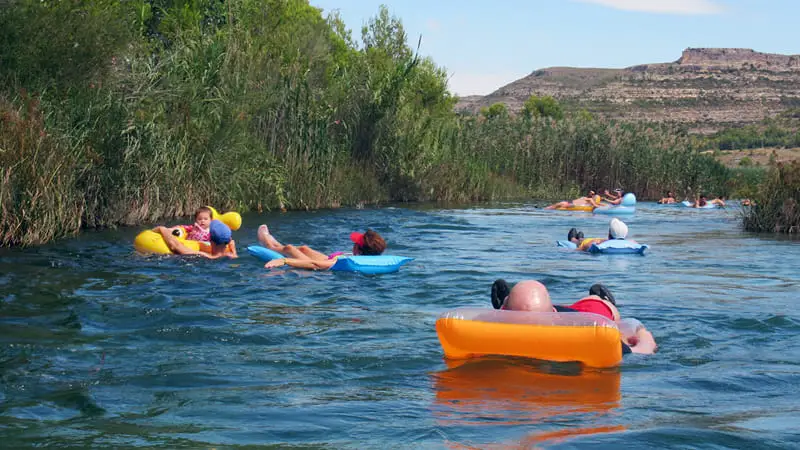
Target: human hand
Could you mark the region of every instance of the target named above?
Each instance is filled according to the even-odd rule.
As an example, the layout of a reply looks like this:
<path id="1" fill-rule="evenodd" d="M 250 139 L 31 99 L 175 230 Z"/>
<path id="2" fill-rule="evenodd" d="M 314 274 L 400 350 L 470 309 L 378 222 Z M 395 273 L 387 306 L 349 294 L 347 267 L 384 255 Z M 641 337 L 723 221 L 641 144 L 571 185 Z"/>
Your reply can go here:
<path id="1" fill-rule="evenodd" d="M 631 349 L 637 353 L 651 354 L 654 353 L 659 349 L 652 334 L 646 328 L 640 328 L 634 337 L 630 338 L 628 342 L 633 341 L 636 343 L 631 343 Z"/>
<path id="2" fill-rule="evenodd" d="M 270 261 L 266 263 L 264 267 L 269 269 L 270 268 L 275 268 L 280 267 L 286 264 L 286 258 L 282 258 L 280 259 L 275 259 Z"/>

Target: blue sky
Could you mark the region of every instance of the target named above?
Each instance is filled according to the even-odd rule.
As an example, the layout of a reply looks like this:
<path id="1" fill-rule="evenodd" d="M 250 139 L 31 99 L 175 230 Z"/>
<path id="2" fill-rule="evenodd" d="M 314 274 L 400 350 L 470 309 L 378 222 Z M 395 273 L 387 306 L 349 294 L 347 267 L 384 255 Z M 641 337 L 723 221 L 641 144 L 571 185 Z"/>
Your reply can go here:
<path id="1" fill-rule="evenodd" d="M 556 66 L 620 68 L 638 64 L 676 61 L 686 47 L 742 47 L 770 53 L 800 54 L 800 0 L 468 0 L 310 0 L 311 4 L 326 11 L 337 10 L 358 39 L 362 24 L 377 13 L 381 4 L 386 4 L 391 12 L 402 20 L 412 45 L 422 36 L 421 53 L 432 58 L 450 74 L 450 90 L 460 95 L 486 94 L 539 68 Z"/>

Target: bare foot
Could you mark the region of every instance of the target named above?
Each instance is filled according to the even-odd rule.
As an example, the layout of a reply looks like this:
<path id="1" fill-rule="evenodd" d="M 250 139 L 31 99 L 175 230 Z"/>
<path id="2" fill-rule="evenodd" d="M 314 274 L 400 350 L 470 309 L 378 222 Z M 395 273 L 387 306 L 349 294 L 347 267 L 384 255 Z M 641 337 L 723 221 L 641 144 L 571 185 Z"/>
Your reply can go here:
<path id="1" fill-rule="evenodd" d="M 258 239 L 260 243 L 269 248 L 273 249 L 276 247 L 280 247 L 280 245 L 276 239 L 270 234 L 267 225 L 263 224 L 259 226 L 257 234 L 258 234 Z"/>

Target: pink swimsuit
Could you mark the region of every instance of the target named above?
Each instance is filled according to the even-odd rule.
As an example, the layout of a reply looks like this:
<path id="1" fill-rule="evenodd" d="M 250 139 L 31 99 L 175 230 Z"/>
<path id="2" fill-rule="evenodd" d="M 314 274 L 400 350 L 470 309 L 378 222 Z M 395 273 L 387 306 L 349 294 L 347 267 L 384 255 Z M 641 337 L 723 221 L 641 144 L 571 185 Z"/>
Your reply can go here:
<path id="1" fill-rule="evenodd" d="M 197 226 L 193 225 L 182 225 L 186 232 L 186 239 L 195 241 L 210 242 L 210 230 L 204 230 Z"/>

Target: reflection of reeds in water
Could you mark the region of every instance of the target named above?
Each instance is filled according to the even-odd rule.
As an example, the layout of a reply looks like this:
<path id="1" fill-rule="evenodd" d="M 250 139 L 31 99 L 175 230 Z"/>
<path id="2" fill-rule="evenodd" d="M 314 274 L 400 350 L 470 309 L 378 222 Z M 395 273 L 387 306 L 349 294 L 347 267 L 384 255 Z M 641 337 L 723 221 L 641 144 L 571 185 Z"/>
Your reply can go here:
<path id="1" fill-rule="evenodd" d="M 620 374 L 619 370 L 599 371 L 582 371 L 580 365 L 547 363 L 505 358 L 482 358 L 477 360 L 459 361 L 447 361 L 449 369 L 433 374 L 435 395 L 434 415 L 442 425 L 455 426 L 542 425 L 542 431 L 530 434 L 521 440 L 529 445 L 548 440 L 563 439 L 579 435 L 623 431 L 625 426 L 603 423 L 602 418 L 619 406 L 620 394 Z M 553 429 L 554 424 L 578 420 L 587 426 Z"/>

